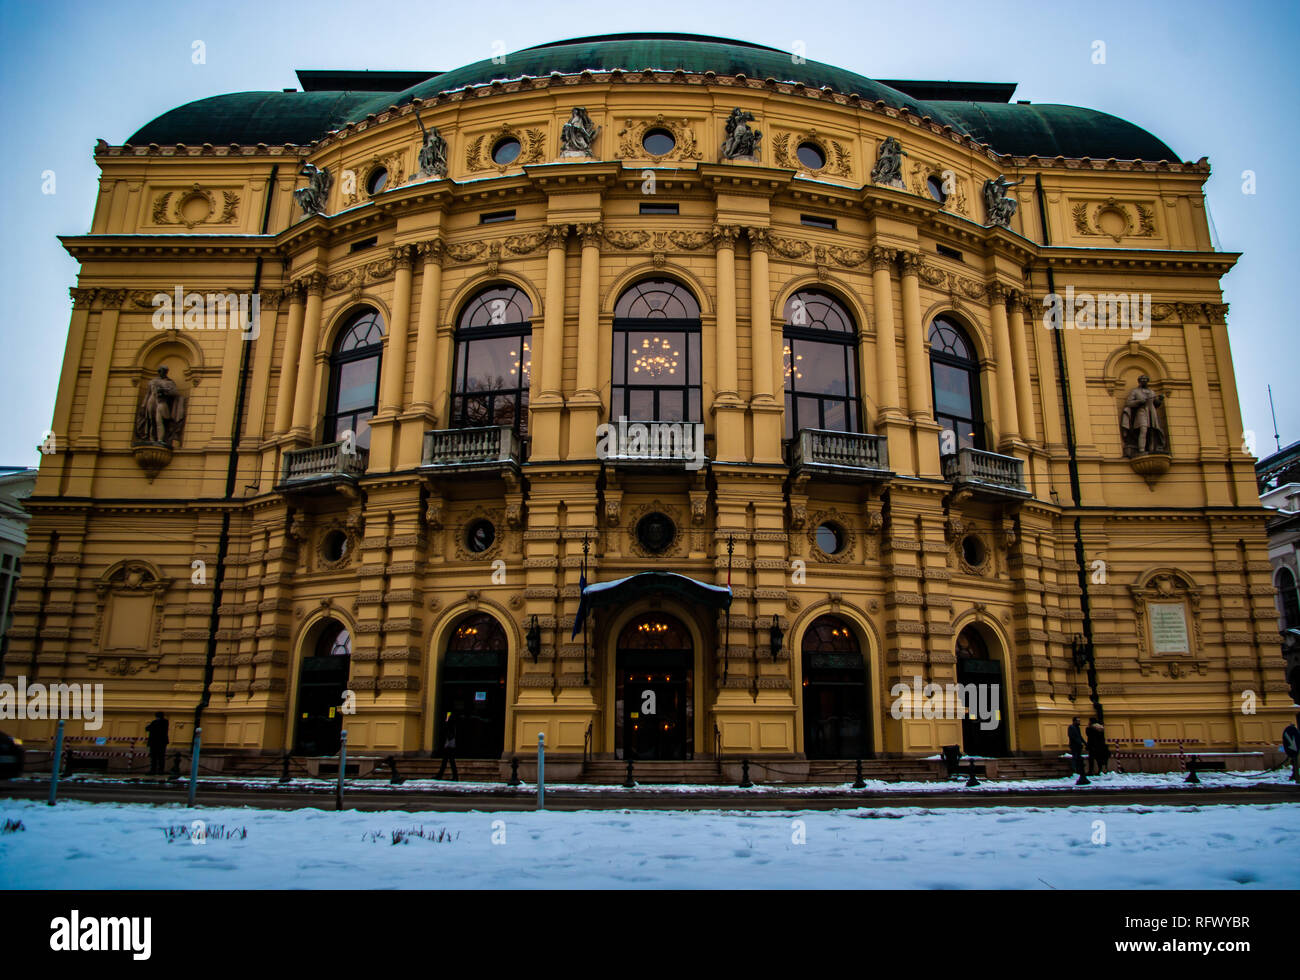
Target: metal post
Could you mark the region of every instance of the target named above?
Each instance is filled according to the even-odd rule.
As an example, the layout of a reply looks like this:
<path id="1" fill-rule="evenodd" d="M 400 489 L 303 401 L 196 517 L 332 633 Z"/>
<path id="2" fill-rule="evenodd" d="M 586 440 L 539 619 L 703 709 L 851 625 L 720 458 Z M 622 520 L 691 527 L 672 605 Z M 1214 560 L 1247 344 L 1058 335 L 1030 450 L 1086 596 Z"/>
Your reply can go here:
<path id="1" fill-rule="evenodd" d="M 537 780 L 537 810 L 544 810 L 545 781 L 544 776 L 544 732 L 538 732 L 537 764 L 538 773 Z"/>
<path id="2" fill-rule="evenodd" d="M 739 785 L 740 788 L 752 788 L 754 785 L 750 779 L 749 772 L 749 761 L 747 757 L 742 760 L 742 779 Z"/>
<path id="3" fill-rule="evenodd" d="M 64 736 L 64 719 L 59 719 L 57 723 L 56 742 L 51 767 L 51 781 L 48 801 L 48 805 L 54 806 L 56 802 L 57 787 L 61 765 Z"/>
<path id="4" fill-rule="evenodd" d="M 1199 764 L 1198 756 L 1192 755 L 1187 762 L 1188 775 L 1184 782 L 1191 784 L 1200 784 L 1201 781 L 1198 776 L 1196 771 Z"/>
<path id="5" fill-rule="evenodd" d="M 193 806 L 195 801 L 200 754 L 201 734 L 201 727 L 195 729 L 193 738 L 190 776 L 188 796 L 188 805 Z"/>
<path id="6" fill-rule="evenodd" d="M 519 761 L 517 756 L 511 757 L 511 773 L 507 785 L 512 786 L 517 786 L 521 785 L 521 781 L 518 775 L 518 771 Z"/>
<path id="7" fill-rule="evenodd" d="M 966 783 L 967 788 L 981 785 L 976 777 L 976 765 L 975 761 L 972 757 L 969 761 L 969 777 Z"/>
<path id="8" fill-rule="evenodd" d="M 344 783 L 346 769 L 347 743 L 347 730 L 342 730 L 340 736 L 338 779 L 336 789 L 336 809 L 343 809 Z"/>
<path id="9" fill-rule="evenodd" d="M 625 782 L 623 784 L 623 788 L 636 788 L 637 785 L 634 778 L 633 767 L 633 759 L 629 756 L 627 761 Z"/>
<path id="10" fill-rule="evenodd" d="M 856 761 L 856 779 L 852 786 L 855 789 L 863 789 L 867 787 L 863 778 L 862 759 L 859 757 Z"/>
<path id="11" fill-rule="evenodd" d="M 286 751 L 283 757 L 282 772 L 279 781 L 282 785 L 290 782 L 291 778 L 289 774 L 290 758 L 290 754 Z"/>

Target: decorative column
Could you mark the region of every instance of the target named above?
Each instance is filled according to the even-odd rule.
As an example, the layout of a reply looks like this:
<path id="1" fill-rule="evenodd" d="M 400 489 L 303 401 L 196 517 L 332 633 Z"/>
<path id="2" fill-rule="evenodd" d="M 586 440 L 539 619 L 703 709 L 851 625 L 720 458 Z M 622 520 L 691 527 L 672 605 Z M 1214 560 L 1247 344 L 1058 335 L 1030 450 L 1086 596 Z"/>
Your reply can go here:
<path id="1" fill-rule="evenodd" d="M 599 348 L 599 270 L 603 227 L 598 223 L 585 223 L 577 226 L 582 245 L 579 304 L 577 376 L 576 392 L 570 401 L 569 457 L 577 460 L 594 459 L 596 447 L 596 429 L 603 408 L 598 389 L 599 358 L 595 355 Z"/>
<path id="2" fill-rule="evenodd" d="M 753 394 L 750 405 L 753 430 L 754 463 L 777 464 L 782 463 L 781 448 L 784 401 L 778 394 L 774 354 L 774 345 L 777 341 L 773 333 L 769 270 L 770 237 L 766 228 L 748 228 L 750 263 L 750 312 L 752 380 Z"/>
<path id="3" fill-rule="evenodd" d="M 1013 363 L 1008 326 L 1006 303 L 1010 291 L 1000 283 L 994 282 L 988 286 L 990 318 L 993 332 L 994 356 L 997 365 L 996 378 L 999 420 L 997 445 L 1002 448 L 1011 442 L 1019 439 L 1016 396 L 1014 388 Z"/>
<path id="4" fill-rule="evenodd" d="M 315 363 L 320 331 L 325 276 L 317 271 L 303 278 L 303 284 L 307 294 L 305 310 L 302 343 L 297 351 L 286 349 L 286 357 L 296 356 L 299 363 L 294 400 L 292 433 L 295 439 L 309 445 L 314 436 L 314 390 L 316 379 Z M 334 434 L 328 433 L 331 442 Z"/>
<path id="5" fill-rule="evenodd" d="M 897 251 L 879 246 L 874 246 L 871 251 L 873 290 L 873 309 L 876 322 L 877 382 L 879 387 L 878 404 L 881 415 L 887 417 L 898 414 L 900 403 L 897 369 L 896 339 L 893 314 L 891 270 Z"/>
<path id="6" fill-rule="evenodd" d="M 417 244 L 417 253 L 423 258 L 421 290 L 417 328 L 417 339 L 412 408 L 421 411 L 427 416 L 438 416 L 443 406 L 436 404 L 434 394 L 437 371 L 435 359 L 442 272 L 443 241 L 435 238 Z"/>
<path id="7" fill-rule="evenodd" d="M 289 301 L 289 308 L 286 337 L 280 366 L 278 392 L 273 424 L 273 436 L 278 437 L 285 435 L 291 427 L 293 415 L 294 396 L 297 380 L 302 332 L 304 320 L 304 285 L 300 280 L 290 284 L 286 291 Z"/>
<path id="8" fill-rule="evenodd" d="M 940 478 L 939 435 L 940 428 L 934 420 L 931 386 L 931 370 L 925 347 L 926 329 L 922 319 L 919 289 L 919 275 L 924 262 L 922 256 L 915 252 L 904 252 L 900 255 L 902 266 L 901 280 L 905 359 L 908 394 L 908 409 L 916 434 L 916 451 L 919 476 Z"/>
<path id="9" fill-rule="evenodd" d="M 743 404 L 738 394 L 735 258 L 735 244 L 739 231 L 739 227 L 728 225 L 715 225 L 712 232 L 716 248 L 717 313 L 716 323 L 715 390 L 711 409 L 715 420 L 716 460 L 726 462 L 744 462 Z"/>
<path id="10" fill-rule="evenodd" d="M 531 458 L 535 460 L 554 460 L 559 458 L 561 417 L 563 409 L 562 376 L 566 295 L 566 262 L 569 227 L 565 225 L 549 226 L 547 233 L 547 264 L 543 332 L 540 345 L 534 343 L 534 363 L 540 360 L 540 393 L 530 401 L 532 444 Z M 534 370 L 534 379 L 538 378 L 538 372 Z"/>
<path id="11" fill-rule="evenodd" d="M 1022 293 L 1013 290 L 1009 293 L 1011 303 L 1009 328 L 1013 362 L 1015 370 L 1014 383 L 1020 434 L 1024 440 L 1036 442 L 1038 438 L 1036 424 L 1034 419 L 1027 335 L 1024 314 L 1024 298 Z"/>
<path id="12" fill-rule="evenodd" d="M 85 341 L 90 311 L 96 293 L 95 289 L 70 288 L 73 308 L 56 397 L 51 430 L 54 435 L 54 453 L 44 456 L 41 461 L 42 475 L 52 473 L 61 478 L 63 469 L 70 457 L 65 451 L 70 447 L 71 433 L 69 426 L 77 375 L 85 347 Z"/>
<path id="13" fill-rule="evenodd" d="M 370 421 L 371 437 L 368 469 L 372 472 L 385 472 L 393 469 L 397 420 L 403 406 L 409 326 L 413 255 L 411 245 L 402 245 L 389 249 L 394 265 L 394 293 L 387 343 L 381 365 L 379 410 Z M 419 460 L 406 459 L 408 464 L 415 465 Z"/>

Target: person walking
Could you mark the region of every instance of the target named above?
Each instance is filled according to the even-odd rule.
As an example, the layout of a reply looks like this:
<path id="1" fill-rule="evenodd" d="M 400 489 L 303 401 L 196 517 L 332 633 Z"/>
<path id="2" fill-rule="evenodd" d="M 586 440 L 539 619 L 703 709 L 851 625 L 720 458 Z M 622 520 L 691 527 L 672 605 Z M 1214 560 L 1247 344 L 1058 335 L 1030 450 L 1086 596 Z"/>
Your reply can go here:
<path id="1" fill-rule="evenodd" d="M 1072 766 L 1075 773 L 1080 776 L 1084 775 L 1083 757 L 1085 742 L 1081 728 L 1079 717 L 1074 716 L 1068 730 L 1068 736 L 1069 752 L 1072 758 Z"/>
<path id="2" fill-rule="evenodd" d="M 168 722 L 163 712 L 156 712 L 154 720 L 145 726 L 148 747 L 150 755 L 150 766 L 149 775 L 163 775 L 165 771 L 165 757 L 168 744 Z"/>
<path id="3" fill-rule="evenodd" d="M 442 732 L 442 739 L 441 762 L 439 770 L 435 778 L 439 780 L 443 779 L 446 766 L 450 763 L 453 781 L 458 781 L 458 774 L 455 757 L 456 751 L 456 733 L 457 729 L 456 718 L 452 712 L 448 712 L 445 719 Z"/>
<path id="4" fill-rule="evenodd" d="M 1091 717 L 1086 734 L 1086 742 L 1089 760 L 1088 769 L 1088 775 L 1105 773 L 1109 757 L 1109 750 L 1105 738 L 1104 727 L 1096 717 Z"/>
<path id="5" fill-rule="evenodd" d="M 1282 738 L 1282 747 L 1291 767 L 1291 781 L 1300 782 L 1300 727 L 1300 714 L 1296 714 L 1296 723 L 1288 725 L 1284 730 Z"/>

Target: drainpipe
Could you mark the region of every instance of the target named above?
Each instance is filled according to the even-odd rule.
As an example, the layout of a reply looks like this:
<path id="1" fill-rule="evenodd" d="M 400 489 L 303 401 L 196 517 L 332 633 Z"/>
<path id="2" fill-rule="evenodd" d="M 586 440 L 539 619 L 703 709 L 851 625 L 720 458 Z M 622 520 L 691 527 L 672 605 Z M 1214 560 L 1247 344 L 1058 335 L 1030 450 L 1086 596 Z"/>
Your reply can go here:
<path id="1" fill-rule="evenodd" d="M 1087 677 L 1090 690 L 1090 699 L 1098 721 L 1104 723 L 1104 714 L 1098 691 L 1088 577 L 1081 527 L 1081 518 L 1077 513 L 1081 505 L 1081 492 L 1078 469 L 1076 440 L 1069 380 L 1063 350 L 1062 329 L 1052 331 L 1063 406 L 1068 455 L 1068 467 L 1073 505 L 1076 511 L 1073 521 L 1076 560 L 1087 663 Z M 1035 174 L 1035 188 L 1039 210 L 1043 246 L 1050 247 L 1050 237 L 1046 215 L 1045 196 L 1040 174 Z M 1053 270 L 1049 260 L 1045 265 L 1049 292 L 1056 295 Z"/>
<path id="2" fill-rule="evenodd" d="M 231 510 L 227 506 L 223 511 L 209 621 L 209 634 L 205 661 L 203 690 L 194 715 L 194 729 L 196 733 L 201 726 L 202 713 L 210 702 L 216 652 L 226 561 L 229 549 Z M 225 498 L 229 501 L 234 495 L 239 460 L 238 447 L 242 434 L 242 422 L 248 387 L 248 370 L 251 359 L 251 349 L 256 341 L 250 337 L 242 342 L 237 396 L 232 425 L 231 445 L 228 458 Z M 260 232 L 264 236 L 268 233 L 271 204 L 275 193 L 278 165 L 272 165 Z M 256 259 L 252 291 L 255 296 L 260 290 L 264 259 L 260 255 Z"/>

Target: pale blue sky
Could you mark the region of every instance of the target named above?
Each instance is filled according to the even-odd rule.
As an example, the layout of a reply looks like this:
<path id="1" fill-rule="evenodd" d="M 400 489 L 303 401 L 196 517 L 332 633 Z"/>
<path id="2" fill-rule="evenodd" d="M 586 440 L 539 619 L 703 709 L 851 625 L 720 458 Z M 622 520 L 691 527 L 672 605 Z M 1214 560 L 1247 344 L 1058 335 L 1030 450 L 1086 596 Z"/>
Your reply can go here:
<path id="1" fill-rule="evenodd" d="M 1272 427 L 1265 385 L 1273 385 L 1283 446 L 1300 438 L 1300 343 L 1295 339 L 1291 226 L 1297 212 L 1294 169 L 1300 147 L 1294 121 L 1300 74 L 1295 62 L 1300 16 L 1295 2 L 1051 2 L 866 4 L 858 0 L 826 0 L 816 5 L 771 1 L 658 0 L 640 5 L 548 0 L 405 4 L 265 0 L 98 2 L 0 2 L 0 129 L 4 143 L 0 222 L 2 293 L 7 303 L 0 374 L 7 424 L 0 431 L 0 464 L 36 464 L 36 448 L 51 420 L 77 268 L 54 237 L 88 230 L 99 176 L 91 152 L 96 137 L 118 145 L 143 124 L 173 106 L 220 93 L 297 86 L 296 68 L 449 69 L 490 56 L 497 40 L 509 51 L 566 37 L 628 31 L 690 32 L 734 37 L 786 49 L 803 40 L 807 57 L 873 77 L 1020 82 L 1015 98 L 1086 106 L 1119 115 L 1153 132 L 1186 161 L 1208 156 L 1215 171 L 1206 188 L 1220 248 L 1246 254 L 1224 283 L 1234 357 L 1246 427 L 1256 431 L 1260 456 L 1273 451 Z M 1243 195 L 1241 173 L 1249 168 L 1257 174 L 1257 194 Z M 1092 63 L 1093 41 L 1106 41 L 1106 65 Z M 56 194 L 42 194 L 42 172 L 55 171 Z M 195 39 L 206 44 L 206 64 L 190 61 Z"/>

